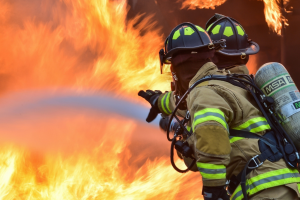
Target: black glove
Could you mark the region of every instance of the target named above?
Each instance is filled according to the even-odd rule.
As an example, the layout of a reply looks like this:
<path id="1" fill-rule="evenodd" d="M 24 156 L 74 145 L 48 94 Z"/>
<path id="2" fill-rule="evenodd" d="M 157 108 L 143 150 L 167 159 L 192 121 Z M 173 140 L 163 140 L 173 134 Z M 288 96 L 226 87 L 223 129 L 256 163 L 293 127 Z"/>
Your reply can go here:
<path id="1" fill-rule="evenodd" d="M 150 90 L 146 90 L 146 92 L 142 90 L 140 91 L 139 91 L 138 95 L 142 97 L 150 103 L 152 107 L 151 108 L 149 113 L 146 119 L 147 122 L 150 122 L 154 120 L 161 111 L 159 110 L 157 101 L 159 96 L 163 93 L 162 92 L 157 90 L 154 91 Z"/>
<path id="2" fill-rule="evenodd" d="M 204 200 L 229 200 L 230 198 L 224 186 L 211 187 L 203 186 L 202 194 L 204 198 Z"/>

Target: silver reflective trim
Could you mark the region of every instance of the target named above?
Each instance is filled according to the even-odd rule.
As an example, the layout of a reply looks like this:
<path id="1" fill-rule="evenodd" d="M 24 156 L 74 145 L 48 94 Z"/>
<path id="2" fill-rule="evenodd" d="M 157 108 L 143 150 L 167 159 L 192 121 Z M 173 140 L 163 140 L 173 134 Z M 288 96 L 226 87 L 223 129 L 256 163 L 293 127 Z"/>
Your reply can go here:
<path id="1" fill-rule="evenodd" d="M 248 192 L 249 188 L 251 190 L 260 185 L 263 184 L 274 181 L 276 181 L 289 178 L 298 177 L 300 176 L 299 173 L 287 173 L 283 174 L 269 177 L 262 179 L 261 179 L 255 182 L 250 185 L 246 185 L 246 189 Z M 238 197 L 242 195 L 243 195 L 242 190 L 241 190 L 235 194 L 232 199 L 233 200 L 234 200 Z"/>
<path id="2" fill-rule="evenodd" d="M 194 122 L 199 119 L 202 118 L 208 117 L 209 116 L 213 116 L 217 117 L 221 119 L 225 122 L 227 131 L 229 131 L 229 128 L 227 123 L 225 119 L 221 114 L 213 112 L 207 112 L 201 115 L 197 115 L 194 119 Z"/>
<path id="3" fill-rule="evenodd" d="M 208 174 L 221 174 L 226 173 L 226 168 L 222 169 L 209 169 L 197 167 L 199 168 L 197 169 L 201 172 Z"/>
<path id="4" fill-rule="evenodd" d="M 248 186 L 249 189 L 250 187 L 250 191 L 251 190 L 256 187 L 262 184 L 274 181 L 282 180 L 283 179 L 295 177 L 299 177 L 299 173 L 287 173 L 283 174 L 275 176 L 268 177 L 255 182 Z"/>
<path id="5" fill-rule="evenodd" d="M 250 125 L 246 128 L 242 129 L 239 130 L 244 131 L 252 132 L 251 131 L 251 129 L 253 129 L 263 125 L 268 125 L 268 122 L 266 121 L 259 121 L 261 122 L 254 123 Z"/>

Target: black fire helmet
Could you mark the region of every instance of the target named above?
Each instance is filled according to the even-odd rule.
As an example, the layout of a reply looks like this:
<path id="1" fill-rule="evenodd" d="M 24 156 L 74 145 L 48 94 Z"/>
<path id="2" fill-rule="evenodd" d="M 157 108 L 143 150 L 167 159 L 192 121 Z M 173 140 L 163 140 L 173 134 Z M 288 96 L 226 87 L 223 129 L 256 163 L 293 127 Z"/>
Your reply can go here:
<path id="1" fill-rule="evenodd" d="M 172 56 L 178 53 L 197 53 L 201 51 L 205 51 L 218 50 L 225 46 L 225 40 L 214 42 L 211 40 L 207 32 L 201 27 L 188 22 L 180 24 L 173 29 L 170 34 L 165 41 L 165 49 L 161 49 L 159 53 L 160 58 L 161 70 L 162 74 L 162 70 L 163 64 L 171 64 Z"/>
<path id="2" fill-rule="evenodd" d="M 226 47 L 218 52 L 219 53 L 228 56 L 241 56 L 242 59 L 246 59 L 246 55 L 252 55 L 258 53 L 260 49 L 258 44 L 254 42 L 250 39 L 248 39 L 248 36 L 243 28 L 240 23 L 236 20 L 232 18 L 220 14 L 216 14 L 211 18 L 210 18 L 206 24 L 206 30 L 212 40 L 216 40 L 225 39 L 226 41 Z"/>

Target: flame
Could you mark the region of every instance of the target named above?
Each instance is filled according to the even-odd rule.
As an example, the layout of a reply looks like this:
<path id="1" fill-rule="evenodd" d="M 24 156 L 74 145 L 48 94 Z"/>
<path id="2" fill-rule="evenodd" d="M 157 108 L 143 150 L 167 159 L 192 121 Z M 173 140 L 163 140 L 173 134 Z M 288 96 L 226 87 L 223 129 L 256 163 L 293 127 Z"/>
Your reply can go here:
<path id="1" fill-rule="evenodd" d="M 0 199 L 28 199 L 32 200 L 55 199 L 114 199 L 200 199 L 201 193 L 199 189 L 201 178 L 198 173 L 178 174 L 170 165 L 168 155 L 168 148 L 169 144 L 165 139 L 165 135 L 161 134 L 157 137 L 153 137 L 158 130 L 142 125 L 133 120 L 115 115 L 72 107 L 68 108 L 51 107 L 42 109 L 31 109 L 31 112 L 25 111 L 19 111 L 16 115 L 12 112 L 6 116 L 7 120 L 1 121 L 0 172 L 1 182 Z M 18 101 L 12 108 L 20 106 L 25 107 Z M 178 161 L 177 165 L 182 167 L 182 161 Z M 13 145 L 7 143 L 7 141 L 14 141 Z"/>
<path id="2" fill-rule="evenodd" d="M 216 6 L 219 6 L 226 2 L 226 0 L 184 0 L 186 1 L 182 2 L 182 6 L 181 9 L 187 8 L 188 9 L 195 10 L 196 8 L 203 9 L 215 9 Z"/>
<path id="3" fill-rule="evenodd" d="M 158 56 L 159 49 L 163 43 L 163 39 L 158 30 L 153 29 L 155 23 L 151 21 L 151 17 L 146 17 L 141 21 L 139 16 L 131 20 L 126 20 L 127 10 L 127 0 L 114 1 L 100 0 L 63 0 L 57 1 L 43 0 L 40 5 L 27 1 L 28 6 L 24 9 L 18 10 L 22 3 L 15 5 L 6 0 L 0 0 L 0 6 L 3 11 L 0 16 L 0 59 L 1 67 L 0 76 L 2 77 L 0 91 L 1 93 L 29 89 L 52 87 L 72 87 L 77 89 L 102 90 L 113 91 L 118 94 L 131 95 L 144 88 L 168 90 L 170 77 L 160 76 Z M 13 17 L 14 11 L 20 14 Z"/>
<path id="4" fill-rule="evenodd" d="M 288 26 L 288 20 L 283 16 L 282 11 L 285 8 L 281 8 L 280 5 L 280 1 L 282 0 L 263 0 L 264 2 L 265 8 L 264 6 L 265 19 L 270 29 L 271 29 L 279 35 L 281 35 L 282 26 L 284 23 L 284 26 Z M 284 0 L 284 5 L 286 5 L 289 1 L 290 0 Z"/>
<path id="5" fill-rule="evenodd" d="M 263 0 L 264 4 L 264 9 L 265 19 L 270 29 L 271 29 L 279 35 L 281 35 L 282 25 L 283 24 L 285 25 L 283 26 L 288 26 L 288 21 L 283 15 L 281 10 L 285 9 L 280 7 L 280 1 L 282 0 Z M 179 1 L 183 1 L 181 9 L 189 9 L 194 10 L 198 8 L 201 9 L 215 9 L 216 6 L 220 6 L 226 2 L 226 0 L 208 0 L 210 1 L 204 0 L 181 0 Z M 284 0 L 283 4 L 286 5 L 289 1 L 290 0 Z"/>
<path id="6" fill-rule="evenodd" d="M 198 173 L 178 174 L 170 165 L 168 154 L 169 144 L 164 135 L 133 120 L 118 116 L 97 114 L 91 109 L 85 114 L 76 109 L 65 109 L 59 106 L 49 109 L 41 107 L 37 112 L 30 107 L 28 113 L 20 114 L 18 109 L 34 95 L 27 93 L 24 98 L 12 98 L 21 105 L 13 105 L 16 113 L 9 118 L 4 111 L 7 105 L 3 102 L 11 102 L 11 99 L 0 102 L 1 119 L 0 172 L 0 199 L 26 199 L 30 200 L 53 199 L 201 199 L 201 178 Z M 169 90 L 169 77 L 159 76 L 158 52 L 163 42 L 160 31 L 154 28 L 155 23 L 147 16 L 141 20 L 141 15 L 131 20 L 126 19 L 128 9 L 126 0 L 66 0 L 18 1 L 0 0 L 0 78 L 0 92 L 3 98 L 22 91 L 50 88 L 57 90 L 61 88 L 71 88 L 81 92 L 87 90 L 97 93 L 104 90 L 123 97 L 137 98 L 137 91 L 144 88 Z M 178 161 L 178 165 L 182 167 L 182 161 Z"/>
<path id="7" fill-rule="evenodd" d="M 168 147 L 169 143 L 160 141 L 166 139 L 155 135 L 153 140 L 148 139 L 158 130 L 140 125 L 135 121 L 117 116 L 99 115 L 90 110 L 85 114 L 75 109 L 65 110 L 58 108 L 42 109 L 37 113 L 31 111 L 25 115 L 16 114 L 9 118 L 6 114 L 1 115 L 0 176 L 0 199 L 136 199 L 201 199 L 201 178 L 198 173 L 182 175 L 173 170 L 169 163 L 168 153 L 160 153 L 158 146 Z M 78 91 L 108 91 L 120 96 L 136 100 L 138 89 L 154 89 L 169 90 L 169 77 L 159 75 L 158 51 L 164 41 L 159 29 L 155 29 L 155 24 L 149 16 L 140 15 L 128 21 L 127 16 L 127 0 L 63 0 L 21 1 L 0 0 L 0 92 L 2 96 L 26 90 L 53 88 L 72 88 Z M 226 0 L 206 3 L 198 0 L 182 6 L 190 9 L 201 8 L 213 8 L 222 4 Z M 152 146 L 145 149 L 147 141 L 152 141 Z M 1 100 L 0 105 L 0 112 L 6 107 Z M 22 105 L 24 98 L 15 98 Z M 139 140 L 133 139 L 142 134 L 145 134 Z"/>

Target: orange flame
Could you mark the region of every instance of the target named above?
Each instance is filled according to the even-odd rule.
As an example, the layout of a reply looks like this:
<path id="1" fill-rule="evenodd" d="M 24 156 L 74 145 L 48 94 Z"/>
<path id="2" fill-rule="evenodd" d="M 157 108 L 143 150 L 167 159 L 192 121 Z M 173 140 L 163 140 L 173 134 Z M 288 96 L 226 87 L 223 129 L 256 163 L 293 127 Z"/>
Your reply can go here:
<path id="1" fill-rule="evenodd" d="M 186 8 L 188 9 L 195 10 L 196 8 L 203 9 L 215 9 L 216 6 L 219 6 L 226 2 L 226 0 L 185 0 L 182 4 L 181 10 L 182 9 Z"/>
<path id="2" fill-rule="evenodd" d="M 264 2 L 265 7 L 264 10 L 265 15 L 265 19 L 270 29 L 271 29 L 279 35 L 281 35 L 282 25 L 283 24 L 286 26 L 288 26 L 288 20 L 283 16 L 282 11 L 285 8 L 281 8 L 280 5 L 280 1 L 282 0 L 263 0 Z M 287 2 L 288 3 L 289 0 L 284 0 L 284 6 Z"/>
<path id="3" fill-rule="evenodd" d="M 28 199 L 32 200 L 55 199 L 87 199 L 91 200 L 110 199 L 114 200 L 123 199 L 200 199 L 201 193 L 199 188 L 201 184 L 201 178 L 198 173 L 180 174 L 173 170 L 168 159 L 168 149 L 169 143 L 165 139 L 165 134 L 158 134 L 156 129 L 142 125 L 133 120 L 115 115 L 83 109 L 57 108 L 50 107 L 42 109 L 31 109 L 31 113 L 13 114 L 8 115 L 6 121 L 1 120 L 0 174 L 1 180 L 0 199 Z M 15 145 L 6 145 L 3 141 L 14 141 Z M 14 107 L 22 105 L 19 101 Z M 183 167 L 181 160 L 177 165 Z"/>
<path id="4" fill-rule="evenodd" d="M 28 10 L 18 10 L 18 5 L 14 5 L 7 0 L 0 0 L 0 6 L 4 11 L 0 17 L 0 43 L 0 53 L 2 85 L 0 92 L 16 90 L 60 86 L 74 87 L 78 89 L 85 88 L 96 90 L 102 89 L 124 94 L 136 94 L 138 90 L 146 88 L 168 90 L 170 77 L 160 76 L 159 67 L 158 52 L 163 42 L 158 30 L 154 30 L 151 18 L 147 17 L 137 25 L 140 15 L 132 20 L 126 20 L 127 10 L 127 0 L 121 0 L 115 1 L 99 0 L 69 0 L 53 1 L 43 0 L 40 7 L 28 0 Z M 12 13 L 20 13 L 16 16 L 12 16 Z M 15 12 L 9 12 L 10 8 Z"/>
<path id="5" fill-rule="evenodd" d="M 169 144 L 161 133 L 156 129 L 141 125 L 132 120 L 117 116 L 99 115 L 90 110 L 86 113 L 78 110 L 58 108 L 48 109 L 40 108 L 39 112 L 31 110 L 25 115 L 16 115 L 9 117 L 2 113 L 0 123 L 0 136 L 1 140 L 0 151 L 0 199 L 26 199 L 30 200 L 53 199 L 201 199 L 201 178 L 199 173 L 179 174 L 170 166 L 168 155 Z M 127 0 L 110 1 L 106 0 L 68 0 L 18 1 L 0 0 L 0 91 L 2 95 L 24 90 L 65 87 L 80 90 L 90 90 L 96 92 L 100 90 L 111 91 L 115 94 L 137 98 L 137 91 L 144 88 L 169 90 L 169 77 L 159 76 L 158 50 L 163 43 L 159 30 L 154 30 L 150 16 L 140 21 L 140 15 L 132 20 L 127 20 Z M 21 104 L 28 100 L 24 98 L 13 98 Z M 7 105 L 0 101 L 1 113 Z M 178 164 L 182 167 L 182 160 Z"/>
<path id="6" fill-rule="evenodd" d="M 265 19 L 270 29 L 271 29 L 279 35 L 281 35 L 282 23 L 286 26 L 288 26 L 288 21 L 282 14 L 282 10 L 285 9 L 280 7 L 280 1 L 283 1 L 281 0 L 263 0 L 265 7 L 264 6 Z M 215 9 L 216 6 L 220 6 L 226 2 L 226 0 L 208 0 L 210 1 L 204 0 L 181 0 L 179 1 L 183 1 L 181 9 L 189 9 L 194 10 L 198 8 L 201 9 Z M 290 0 L 284 0 L 283 4 L 286 5 L 289 1 Z"/>

